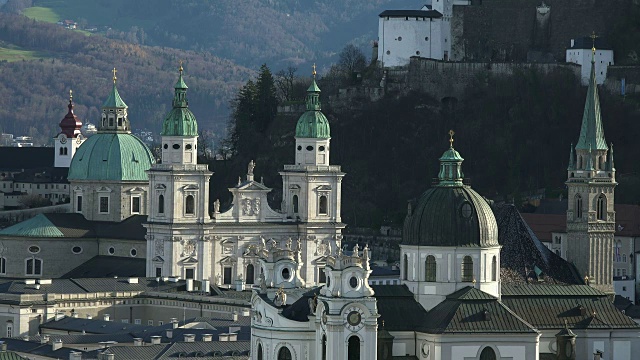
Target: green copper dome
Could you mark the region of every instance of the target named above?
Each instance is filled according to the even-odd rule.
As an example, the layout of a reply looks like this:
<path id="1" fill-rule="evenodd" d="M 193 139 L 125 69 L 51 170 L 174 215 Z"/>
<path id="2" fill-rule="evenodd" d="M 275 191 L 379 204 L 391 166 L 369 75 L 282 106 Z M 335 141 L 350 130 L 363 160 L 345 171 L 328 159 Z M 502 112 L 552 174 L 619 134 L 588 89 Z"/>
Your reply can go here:
<path id="1" fill-rule="evenodd" d="M 73 158 L 70 166 L 68 180 L 137 181 L 148 181 L 147 170 L 156 162 L 151 152 L 143 142 L 132 134 L 124 133 L 98 133 L 87 139 L 79 148 Z"/>
<path id="2" fill-rule="evenodd" d="M 296 138 L 330 138 L 330 127 L 327 118 L 321 111 L 321 105 L 319 99 L 320 90 L 314 78 L 312 85 L 307 89 L 306 109 L 305 113 L 301 115 L 296 126 Z"/>
<path id="3" fill-rule="evenodd" d="M 195 116 L 188 108 L 188 102 L 186 95 L 187 86 L 183 79 L 181 68 L 179 78 L 174 87 L 175 91 L 172 110 L 168 113 L 163 123 L 161 135 L 164 136 L 198 136 L 197 122 Z"/>

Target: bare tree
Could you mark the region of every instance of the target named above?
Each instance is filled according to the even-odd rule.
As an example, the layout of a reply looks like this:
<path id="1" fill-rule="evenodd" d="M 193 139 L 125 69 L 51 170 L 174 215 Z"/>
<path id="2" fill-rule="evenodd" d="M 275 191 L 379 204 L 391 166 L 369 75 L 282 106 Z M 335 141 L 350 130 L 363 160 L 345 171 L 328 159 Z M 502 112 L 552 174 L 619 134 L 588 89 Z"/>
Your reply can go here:
<path id="1" fill-rule="evenodd" d="M 277 94 L 280 101 L 289 101 L 293 100 L 293 89 L 296 78 L 295 79 L 295 74 L 297 71 L 297 67 L 292 66 L 288 66 L 286 70 L 282 70 L 278 71 L 275 75 L 275 83 L 277 90 Z"/>
<path id="2" fill-rule="evenodd" d="M 208 164 L 210 160 L 212 160 L 215 154 L 213 145 L 214 143 L 214 133 L 210 130 L 198 130 L 198 154 L 203 157 Z"/>
<path id="3" fill-rule="evenodd" d="M 363 52 L 359 48 L 352 44 L 349 44 L 342 50 L 339 56 L 339 60 L 338 65 L 340 69 L 346 77 L 350 78 L 354 72 L 360 71 L 364 69 L 366 65 L 366 58 Z"/>

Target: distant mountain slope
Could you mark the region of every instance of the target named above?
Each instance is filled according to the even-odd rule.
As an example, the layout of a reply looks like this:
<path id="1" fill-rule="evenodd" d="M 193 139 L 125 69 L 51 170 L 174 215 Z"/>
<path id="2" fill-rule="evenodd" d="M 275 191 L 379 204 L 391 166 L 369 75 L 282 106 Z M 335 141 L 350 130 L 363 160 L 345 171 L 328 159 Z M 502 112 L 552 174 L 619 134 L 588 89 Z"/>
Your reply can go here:
<path id="1" fill-rule="evenodd" d="M 34 0 L 32 5 L 53 11 L 61 19 L 71 19 L 103 31 L 107 27 L 113 29 L 106 32 L 108 37 L 118 37 L 131 42 L 200 51 L 207 51 L 240 64 L 255 68 L 266 61 L 273 67 L 282 67 L 292 63 L 310 62 L 314 61 L 324 64 L 333 61 L 336 53 L 348 42 L 354 42 L 366 49 L 377 36 L 377 15 L 383 10 L 389 8 L 420 8 L 424 0 L 190 0 Z"/>
<path id="2" fill-rule="evenodd" d="M 190 106 L 197 117 L 201 128 L 220 129 L 226 124 L 229 100 L 234 97 L 238 87 L 254 75 L 253 71 L 209 54 L 166 48 L 142 46 L 98 36 L 86 36 L 77 32 L 66 30 L 59 26 L 28 19 L 22 16 L 0 13 L 0 58 L 10 59 L 9 55 L 18 56 L 15 62 L 0 61 L 0 119 L 3 131 L 21 135 L 28 134 L 42 139 L 54 136 L 58 130 L 58 124 L 66 112 L 66 105 L 69 89 L 73 88 L 77 114 L 85 121 L 97 122 L 101 105 L 105 99 L 111 86 L 111 69 L 116 66 L 120 93 L 130 108 L 129 114 L 134 130 L 143 128 L 158 131 L 161 123 L 170 107 L 179 60 L 184 60 L 185 79 L 190 88 L 188 94 Z"/>

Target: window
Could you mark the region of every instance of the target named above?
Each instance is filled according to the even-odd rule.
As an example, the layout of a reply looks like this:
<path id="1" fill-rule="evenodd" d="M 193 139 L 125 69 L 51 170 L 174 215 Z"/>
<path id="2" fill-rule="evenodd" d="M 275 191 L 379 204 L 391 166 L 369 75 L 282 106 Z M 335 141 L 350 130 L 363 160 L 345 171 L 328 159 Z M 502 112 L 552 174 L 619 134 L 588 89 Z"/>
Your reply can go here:
<path id="1" fill-rule="evenodd" d="M 627 262 L 627 258 L 626 254 L 623 254 L 622 256 L 622 260 L 625 264 Z"/>
<path id="2" fill-rule="evenodd" d="M 158 213 L 160 214 L 164 214 L 164 195 L 160 194 L 158 198 Z"/>
<path id="3" fill-rule="evenodd" d="M 127 319 L 121 319 L 121 322 L 124 323 L 129 323 L 129 320 Z"/>
<path id="4" fill-rule="evenodd" d="M 292 202 L 293 209 L 293 213 L 298 213 L 299 209 L 299 204 L 298 195 L 293 195 Z"/>
<path id="5" fill-rule="evenodd" d="M 232 268 L 230 267 L 224 267 L 223 274 L 223 284 L 228 285 L 232 284 L 231 283 L 232 273 Z"/>
<path id="6" fill-rule="evenodd" d="M 354 335 L 349 338 L 348 343 L 348 354 L 347 359 L 350 360 L 360 360 L 360 338 Z"/>
<path id="7" fill-rule="evenodd" d="M 606 220 L 606 198 L 604 194 L 602 194 L 598 196 L 597 203 L 597 219 L 600 220 Z"/>
<path id="8" fill-rule="evenodd" d="M 327 197 L 323 195 L 324 196 L 320 196 L 319 203 L 319 214 L 322 215 L 327 215 L 328 211 Z"/>
<path id="9" fill-rule="evenodd" d="M 193 195 L 189 195 L 186 197 L 185 206 L 185 213 L 188 214 L 195 214 L 195 200 Z"/>
<path id="10" fill-rule="evenodd" d="M 158 320 L 158 325 L 160 326 L 164 324 L 164 321 L 160 320 L 159 322 Z"/>
<path id="11" fill-rule="evenodd" d="M 9 338 L 13 336 L 13 323 L 11 322 L 7 322 L 6 330 L 7 338 Z"/>
<path id="12" fill-rule="evenodd" d="M 408 280 L 408 256 L 406 253 L 404 256 L 404 264 L 403 269 L 404 271 L 403 276 L 404 280 Z"/>
<path id="13" fill-rule="evenodd" d="M 286 268 L 283 268 L 281 274 L 283 279 L 285 280 L 289 280 L 291 275 L 291 273 L 288 267 L 284 267 Z"/>
<path id="14" fill-rule="evenodd" d="M 480 356 L 480 360 L 496 360 L 496 355 L 493 349 L 489 347 L 485 347 L 481 353 Z"/>
<path id="15" fill-rule="evenodd" d="M 115 252 L 115 248 L 113 247 L 111 247 L 108 249 L 108 253 L 111 255 L 113 255 Z"/>
<path id="16" fill-rule="evenodd" d="M 287 347 L 283 347 L 279 349 L 277 360 L 292 360 L 292 356 L 290 351 Z"/>
<path id="17" fill-rule="evenodd" d="M 326 360 L 326 348 L 327 342 L 326 335 L 323 335 L 322 338 L 322 345 L 321 343 L 322 349 L 322 360 Z"/>
<path id="18" fill-rule="evenodd" d="M 109 197 L 107 196 L 100 196 L 99 201 L 99 213 L 104 213 L 102 214 L 109 213 Z"/>
<path id="19" fill-rule="evenodd" d="M 40 252 L 40 247 L 38 246 L 33 245 L 28 248 L 29 253 L 36 254 Z"/>
<path id="20" fill-rule="evenodd" d="M 74 246 L 73 248 L 72 246 L 72 251 L 74 254 L 78 254 L 82 253 L 82 248 L 79 246 Z"/>
<path id="21" fill-rule="evenodd" d="M 462 276 L 461 281 L 464 282 L 472 282 L 473 280 L 473 261 L 471 257 L 472 256 L 466 256 L 463 258 L 461 270 L 462 270 Z"/>
<path id="22" fill-rule="evenodd" d="M 578 194 L 576 194 L 574 202 L 575 209 L 576 219 L 581 219 L 582 217 L 582 197 Z"/>
<path id="23" fill-rule="evenodd" d="M 134 324 L 140 325 L 141 323 L 141 319 L 135 319 L 134 322 Z"/>
<path id="24" fill-rule="evenodd" d="M 254 281 L 255 269 L 253 264 L 248 264 L 246 268 L 246 275 L 245 280 L 246 284 L 254 284 Z"/>
<path id="25" fill-rule="evenodd" d="M 263 360 L 263 351 L 262 346 L 263 345 L 259 344 L 258 345 L 257 354 L 258 352 L 257 359 L 259 360 Z"/>
<path id="26" fill-rule="evenodd" d="M 0 257 L 0 274 L 6 274 L 6 263 L 7 259 L 3 257 Z"/>
<path id="27" fill-rule="evenodd" d="M 153 320 L 148 320 L 148 326 L 153 326 Z"/>
<path id="28" fill-rule="evenodd" d="M 35 258 L 31 258 L 26 260 L 26 272 L 25 270 L 26 275 L 42 275 L 42 260 L 40 259 Z"/>
<path id="29" fill-rule="evenodd" d="M 492 259 L 492 281 L 497 281 L 497 257 L 494 255 Z"/>
<path id="30" fill-rule="evenodd" d="M 354 276 L 352 276 L 349 280 L 349 284 L 351 288 L 355 289 L 357 288 L 359 283 L 358 279 Z"/>
<path id="31" fill-rule="evenodd" d="M 194 269 L 192 268 L 187 268 L 189 269 L 185 269 L 185 278 L 188 279 L 194 279 Z"/>
<path id="32" fill-rule="evenodd" d="M 318 269 L 319 274 L 318 275 L 318 283 L 326 283 L 326 274 L 324 268 L 324 267 Z"/>
<path id="33" fill-rule="evenodd" d="M 134 196 L 132 197 L 131 208 L 131 213 L 134 214 L 139 214 L 140 212 L 140 204 L 141 206 L 140 200 L 140 196 Z"/>
<path id="34" fill-rule="evenodd" d="M 130 251 L 130 256 L 132 257 L 136 257 L 137 255 L 137 249 L 133 248 Z"/>
<path id="35" fill-rule="evenodd" d="M 434 256 L 433 255 L 429 255 L 426 259 L 425 264 L 425 281 L 431 282 L 435 282 L 436 280 L 436 260 Z"/>

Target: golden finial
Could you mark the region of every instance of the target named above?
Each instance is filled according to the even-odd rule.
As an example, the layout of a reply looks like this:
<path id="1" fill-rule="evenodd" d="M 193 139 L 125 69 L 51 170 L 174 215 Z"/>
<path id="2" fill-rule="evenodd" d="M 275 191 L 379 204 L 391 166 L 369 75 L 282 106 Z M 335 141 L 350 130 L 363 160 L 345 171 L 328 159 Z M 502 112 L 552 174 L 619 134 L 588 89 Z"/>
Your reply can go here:
<path id="1" fill-rule="evenodd" d="M 455 134 L 456 133 L 452 130 L 451 129 L 448 133 L 450 137 L 449 143 L 450 141 L 450 147 L 453 148 L 453 144 L 454 140 L 453 137 Z"/>
<path id="2" fill-rule="evenodd" d="M 69 101 L 72 102 L 73 98 L 73 92 L 71 88 L 69 91 Z"/>
<path id="3" fill-rule="evenodd" d="M 183 68 L 183 60 L 180 60 L 179 63 L 180 67 L 179 65 L 179 71 L 181 75 L 184 69 Z"/>
<path id="4" fill-rule="evenodd" d="M 591 36 L 590 36 L 592 40 L 592 53 L 595 57 L 596 48 L 595 45 L 595 41 L 598 36 L 596 35 L 595 31 L 593 31 Z"/>
<path id="5" fill-rule="evenodd" d="M 314 63 L 312 67 L 313 69 L 312 74 L 315 80 L 315 78 L 317 73 L 316 70 L 316 64 Z"/>
<path id="6" fill-rule="evenodd" d="M 112 71 L 113 73 L 113 81 L 115 85 L 117 79 L 116 75 L 117 71 L 115 67 L 114 67 Z"/>

